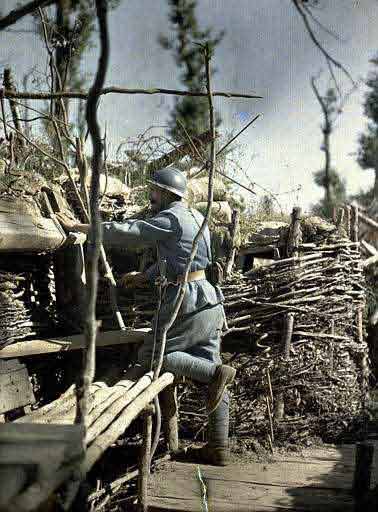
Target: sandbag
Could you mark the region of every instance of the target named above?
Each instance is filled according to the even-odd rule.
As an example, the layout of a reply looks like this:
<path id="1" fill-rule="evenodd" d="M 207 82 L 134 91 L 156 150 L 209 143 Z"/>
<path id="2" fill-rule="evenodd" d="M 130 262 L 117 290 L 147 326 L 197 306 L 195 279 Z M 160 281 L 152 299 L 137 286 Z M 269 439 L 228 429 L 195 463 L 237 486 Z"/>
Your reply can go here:
<path id="1" fill-rule="evenodd" d="M 227 223 L 231 223 L 232 217 L 232 209 L 227 201 L 214 201 L 212 207 L 211 217 L 218 222 Z M 207 202 L 199 202 L 193 206 L 204 215 L 205 215 L 207 208 Z"/>
<path id="2" fill-rule="evenodd" d="M 188 183 L 187 196 L 189 204 L 193 204 L 203 202 L 207 202 L 208 196 L 208 179 L 205 175 L 205 177 L 190 180 Z M 226 199 L 226 193 L 227 195 L 226 187 L 222 180 L 217 177 L 214 181 L 214 186 L 213 201 L 222 201 Z"/>

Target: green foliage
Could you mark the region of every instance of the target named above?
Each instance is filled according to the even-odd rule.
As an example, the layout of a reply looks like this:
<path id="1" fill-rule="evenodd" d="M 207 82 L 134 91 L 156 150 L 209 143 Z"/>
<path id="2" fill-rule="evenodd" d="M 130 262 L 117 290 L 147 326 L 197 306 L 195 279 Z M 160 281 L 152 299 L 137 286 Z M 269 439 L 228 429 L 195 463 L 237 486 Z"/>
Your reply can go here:
<path id="1" fill-rule="evenodd" d="M 204 30 L 199 30 L 195 12 L 197 2 L 188 0 L 169 0 L 170 10 L 169 18 L 175 33 L 175 39 L 169 39 L 166 35 L 160 34 L 159 42 L 163 49 L 172 51 L 177 65 L 181 71 L 180 79 L 188 91 L 205 91 L 206 77 L 203 51 L 200 45 L 207 44 L 211 54 L 226 32 L 222 31 L 216 36 L 212 36 L 212 30 L 208 28 Z M 178 117 L 183 123 L 190 136 L 195 136 L 209 129 L 208 114 L 208 98 L 185 96 L 177 99 L 168 124 L 170 136 L 178 142 L 186 141 L 186 136 L 177 120 Z M 215 124 L 217 128 L 221 122 L 220 116 L 216 115 Z M 212 67 L 212 74 L 217 71 Z"/>
<path id="2" fill-rule="evenodd" d="M 376 127 L 373 123 L 369 123 L 366 134 L 361 134 L 359 138 L 358 161 L 359 165 L 364 169 L 378 169 L 378 124 Z"/>
<path id="3" fill-rule="evenodd" d="M 366 133 L 360 135 L 359 140 L 359 147 L 357 160 L 360 166 L 364 169 L 374 169 L 376 173 L 375 196 L 378 192 L 378 182 L 377 178 L 378 168 L 378 71 L 374 70 L 367 79 L 366 84 L 369 89 L 365 96 L 364 111 L 370 122 L 368 124 Z M 374 60 L 374 65 L 378 66 L 378 61 Z"/>
<path id="4" fill-rule="evenodd" d="M 332 211 L 334 206 L 346 200 L 346 184 L 344 179 L 341 179 L 339 175 L 335 169 L 331 168 L 329 174 L 330 199 L 329 204 L 325 196 L 318 204 L 317 204 L 312 207 L 312 212 L 317 215 L 327 218 L 332 217 Z M 320 187 L 326 188 L 326 181 L 325 170 L 324 169 L 317 171 L 313 174 L 315 183 Z"/>

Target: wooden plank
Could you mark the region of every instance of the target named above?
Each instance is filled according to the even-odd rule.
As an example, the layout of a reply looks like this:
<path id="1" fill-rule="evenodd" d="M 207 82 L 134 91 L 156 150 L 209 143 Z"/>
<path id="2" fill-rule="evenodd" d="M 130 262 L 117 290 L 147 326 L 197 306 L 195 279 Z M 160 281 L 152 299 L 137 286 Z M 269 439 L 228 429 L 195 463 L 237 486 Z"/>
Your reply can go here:
<path id="1" fill-rule="evenodd" d="M 80 334 L 63 337 L 51 338 L 43 340 L 34 340 L 18 342 L 7 346 L 0 350 L 0 359 L 16 357 L 22 357 L 40 354 L 75 350 L 83 348 L 85 343 L 84 334 Z M 150 329 L 146 328 L 140 328 L 138 329 L 130 329 L 123 331 L 108 331 L 100 332 L 97 337 L 97 347 L 103 347 L 107 346 L 134 343 L 141 343 Z"/>
<path id="2" fill-rule="evenodd" d="M 320 511 L 353 511 L 353 501 L 352 497 L 347 489 L 325 487 L 321 488 L 316 487 L 313 482 L 309 481 L 307 487 L 300 482 L 303 468 L 297 469 L 298 474 L 295 480 L 277 486 L 272 470 L 277 465 L 249 464 L 247 465 L 232 465 L 225 468 L 219 468 L 208 466 L 201 466 L 202 477 L 207 485 L 209 510 L 226 512 L 231 511 L 287 510 Z M 200 486 L 196 474 L 198 466 L 191 464 L 168 463 L 163 471 L 159 471 L 151 476 L 149 491 L 149 504 L 153 510 L 171 510 L 191 512 L 201 510 L 201 501 Z M 318 468 L 315 476 L 326 479 L 330 476 L 324 473 Z M 266 481 L 259 483 L 250 478 L 251 474 L 252 467 L 255 479 L 260 473 L 260 479 Z M 267 467 L 264 477 L 263 467 Z"/>
<path id="3" fill-rule="evenodd" d="M 321 466 L 309 463 L 306 467 L 302 465 L 298 466 L 281 463 L 264 464 L 258 463 L 251 463 L 247 464 L 233 464 L 224 469 L 220 469 L 209 466 L 202 466 L 207 479 L 222 482 L 228 482 L 227 486 L 232 487 L 237 483 L 243 483 L 254 486 L 267 485 L 271 485 L 277 487 L 285 487 L 289 486 L 302 487 L 308 487 L 320 489 L 347 490 L 351 489 L 353 478 L 353 473 L 350 469 L 340 467 L 336 464 L 330 463 L 325 463 Z M 184 463 L 172 463 L 168 466 L 178 479 L 193 479 L 196 474 L 196 465 Z"/>

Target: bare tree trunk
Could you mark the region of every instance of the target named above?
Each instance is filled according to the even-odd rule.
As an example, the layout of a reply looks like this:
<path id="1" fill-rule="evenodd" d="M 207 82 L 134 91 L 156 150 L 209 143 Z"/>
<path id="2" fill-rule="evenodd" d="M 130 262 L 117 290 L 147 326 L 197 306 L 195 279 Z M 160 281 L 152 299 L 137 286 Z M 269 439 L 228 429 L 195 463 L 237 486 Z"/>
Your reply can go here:
<path id="1" fill-rule="evenodd" d="M 61 44 L 56 47 L 55 54 L 55 58 L 57 73 L 60 75 L 55 77 L 55 91 L 64 91 L 67 80 L 67 75 L 69 71 L 67 64 L 68 55 L 67 54 L 68 50 L 66 44 Z M 57 2 L 56 9 L 56 26 L 61 39 L 61 43 L 69 40 L 70 25 L 69 16 L 64 2 Z M 55 103 L 55 115 L 58 119 L 62 117 L 62 108 L 58 100 Z M 68 118 L 68 111 L 69 103 L 66 98 L 63 99 Z"/>
<path id="2" fill-rule="evenodd" d="M 12 116 L 14 126 L 19 132 L 23 132 L 19 118 L 18 109 L 16 103 L 11 99 L 9 99 L 9 104 Z M 3 80 L 4 88 L 12 91 L 16 92 L 10 68 L 6 68 L 4 71 Z M 24 140 L 16 135 L 16 142 L 17 142 L 16 146 L 20 147 L 24 147 Z"/>
<path id="3" fill-rule="evenodd" d="M 374 186 L 373 190 L 374 198 L 378 198 L 378 164 L 377 167 L 375 169 L 375 177 Z"/>
<path id="4" fill-rule="evenodd" d="M 323 130 L 324 140 L 325 164 L 325 178 L 324 182 L 325 188 L 325 200 L 328 209 L 330 207 L 332 199 L 331 185 L 330 180 L 331 159 L 330 150 L 330 142 L 331 124 L 329 120 L 328 114 L 325 114 L 325 125 Z"/>

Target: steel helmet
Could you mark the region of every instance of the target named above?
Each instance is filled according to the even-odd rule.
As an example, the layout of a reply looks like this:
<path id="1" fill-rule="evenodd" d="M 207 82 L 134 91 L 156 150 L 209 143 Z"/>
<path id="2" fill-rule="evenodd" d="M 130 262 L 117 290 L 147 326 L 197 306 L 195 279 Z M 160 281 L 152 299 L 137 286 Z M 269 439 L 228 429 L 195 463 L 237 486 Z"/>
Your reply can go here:
<path id="1" fill-rule="evenodd" d="M 158 187 L 162 189 L 167 190 L 177 195 L 177 196 L 184 197 L 186 191 L 187 185 L 187 181 L 186 177 L 184 173 L 178 169 L 174 167 L 168 167 L 155 171 L 151 179 L 147 180 L 148 183 Z"/>

